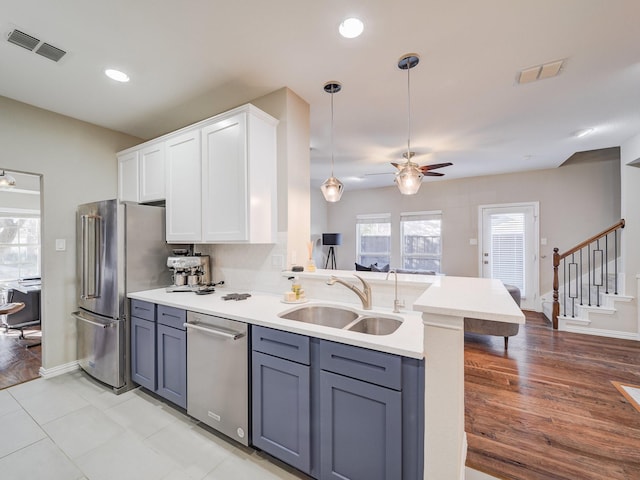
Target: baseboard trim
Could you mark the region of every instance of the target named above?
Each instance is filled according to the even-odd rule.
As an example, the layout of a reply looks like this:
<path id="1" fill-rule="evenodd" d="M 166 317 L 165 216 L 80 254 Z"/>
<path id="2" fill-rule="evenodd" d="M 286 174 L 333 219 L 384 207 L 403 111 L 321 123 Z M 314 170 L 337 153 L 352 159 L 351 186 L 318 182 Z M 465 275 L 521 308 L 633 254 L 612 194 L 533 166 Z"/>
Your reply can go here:
<path id="1" fill-rule="evenodd" d="M 574 333 L 586 334 L 591 335 L 600 336 L 619 339 L 640 341 L 640 334 L 631 332 L 624 332 L 600 329 L 582 327 L 574 325 L 566 325 L 563 331 Z"/>
<path id="2" fill-rule="evenodd" d="M 46 369 L 44 367 L 40 367 L 39 372 L 40 376 L 44 378 L 52 378 L 63 374 L 72 372 L 77 370 L 80 368 L 77 360 L 69 363 Z"/>

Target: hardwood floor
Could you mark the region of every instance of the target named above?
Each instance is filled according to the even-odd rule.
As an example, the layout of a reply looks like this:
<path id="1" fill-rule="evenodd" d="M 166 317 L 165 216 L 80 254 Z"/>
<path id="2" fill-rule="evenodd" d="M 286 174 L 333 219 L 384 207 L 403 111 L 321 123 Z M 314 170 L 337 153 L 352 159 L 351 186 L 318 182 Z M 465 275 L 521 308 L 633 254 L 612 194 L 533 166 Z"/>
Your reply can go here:
<path id="1" fill-rule="evenodd" d="M 625 480 L 640 479 L 640 413 L 620 394 L 611 381 L 640 385 L 640 342 L 553 331 L 542 315 L 534 312 L 525 312 L 526 324 L 515 337 L 510 338 L 508 351 L 503 350 L 503 338 L 465 334 L 465 405 L 468 442 L 467 466 L 502 479 L 531 480 Z"/>
<path id="2" fill-rule="evenodd" d="M 0 327 L 0 390 L 22 382 L 34 379 L 39 377 L 39 371 L 41 364 L 41 346 L 39 345 L 26 348 L 26 345 L 32 345 L 40 340 L 39 336 L 40 332 L 38 328 L 30 329 L 25 329 L 25 334 L 26 338 L 22 340 L 18 338 L 20 332 L 9 330 L 8 334 L 5 333 L 4 327 Z"/>

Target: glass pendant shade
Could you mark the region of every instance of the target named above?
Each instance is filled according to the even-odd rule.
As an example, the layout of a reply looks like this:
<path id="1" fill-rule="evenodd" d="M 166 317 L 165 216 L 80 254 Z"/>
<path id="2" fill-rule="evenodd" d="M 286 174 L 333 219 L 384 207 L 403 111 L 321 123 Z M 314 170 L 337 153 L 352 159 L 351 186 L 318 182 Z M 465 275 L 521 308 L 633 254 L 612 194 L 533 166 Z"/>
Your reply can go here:
<path id="1" fill-rule="evenodd" d="M 0 188 L 11 188 L 15 186 L 16 182 L 15 178 L 10 175 L 6 174 L 4 170 L 0 175 Z"/>
<path id="2" fill-rule="evenodd" d="M 420 170 L 417 165 L 411 162 L 407 162 L 406 164 L 402 165 L 400 170 L 396 173 L 395 180 L 401 193 L 405 195 L 412 195 L 417 193 L 421 185 L 421 181 L 424 175 Z"/>
<path id="3" fill-rule="evenodd" d="M 344 188 L 342 183 L 336 177 L 332 176 L 321 185 L 321 190 L 327 202 L 338 202 L 340 199 Z"/>

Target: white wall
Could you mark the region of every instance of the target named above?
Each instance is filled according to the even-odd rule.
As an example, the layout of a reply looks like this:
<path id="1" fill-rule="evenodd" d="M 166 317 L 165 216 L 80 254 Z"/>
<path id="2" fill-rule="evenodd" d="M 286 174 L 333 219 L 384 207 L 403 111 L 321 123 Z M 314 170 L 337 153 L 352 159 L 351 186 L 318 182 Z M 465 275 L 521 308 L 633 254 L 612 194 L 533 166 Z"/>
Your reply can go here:
<path id="1" fill-rule="evenodd" d="M 628 281 L 628 285 L 632 288 L 636 275 L 640 273 L 640 238 L 640 216 L 639 212 L 640 200 L 640 134 L 622 144 L 621 149 L 621 211 L 626 223 L 622 237 L 624 260 L 624 272 Z M 635 165 L 629 165 L 634 161 Z"/>
<path id="2" fill-rule="evenodd" d="M 547 239 L 547 246 L 540 246 L 540 293 L 550 291 L 552 286 L 552 261 L 553 247 L 557 246 L 563 251 L 620 220 L 620 182 L 619 159 L 609 157 L 597 161 L 590 158 L 558 168 L 519 173 L 429 182 L 427 179 L 416 196 L 402 196 L 395 186 L 376 189 L 345 191 L 340 202 L 328 205 L 328 229 L 343 234 L 343 244 L 336 250 L 338 269 L 353 270 L 355 260 L 355 219 L 357 214 L 378 213 L 392 213 L 392 225 L 392 267 L 399 265 L 399 216 L 401 212 L 442 210 L 443 214 L 443 247 L 442 270 L 446 275 L 465 276 L 478 276 L 478 248 L 469 244 L 469 239 L 478 239 L 478 205 L 538 201 L 540 205 L 540 236 Z"/>
<path id="3" fill-rule="evenodd" d="M 0 137 L 1 167 L 8 169 L 42 175 L 42 257 L 43 291 L 42 295 L 43 367 L 50 368 L 68 363 L 76 360 L 75 324 L 70 315 L 76 307 L 75 280 L 75 213 L 77 204 L 115 197 L 117 193 L 117 166 L 115 152 L 139 143 L 139 139 L 33 107 L 4 97 L 0 97 Z M 67 250 L 63 252 L 54 251 L 56 238 L 66 238 Z"/>

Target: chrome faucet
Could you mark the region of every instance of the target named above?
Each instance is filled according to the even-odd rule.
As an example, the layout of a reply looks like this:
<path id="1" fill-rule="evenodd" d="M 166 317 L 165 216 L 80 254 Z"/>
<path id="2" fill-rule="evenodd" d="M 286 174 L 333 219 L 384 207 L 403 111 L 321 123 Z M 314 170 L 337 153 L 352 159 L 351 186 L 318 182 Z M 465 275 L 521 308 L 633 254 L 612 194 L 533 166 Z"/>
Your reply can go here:
<path id="1" fill-rule="evenodd" d="M 404 301 L 399 301 L 398 296 L 397 273 L 395 269 L 391 269 L 387 274 L 385 280 L 388 280 L 390 274 L 392 273 L 394 274 L 395 284 L 395 289 L 393 311 L 394 313 L 398 313 L 400 312 L 400 308 L 405 308 Z"/>
<path id="2" fill-rule="evenodd" d="M 357 278 L 362 282 L 363 286 L 363 290 L 361 290 L 353 284 L 346 282 L 332 275 L 327 282 L 327 285 L 333 285 L 337 283 L 341 284 L 352 290 L 360 299 L 364 310 L 371 310 L 372 306 L 371 287 L 364 279 L 357 275 L 353 275 Z"/>

